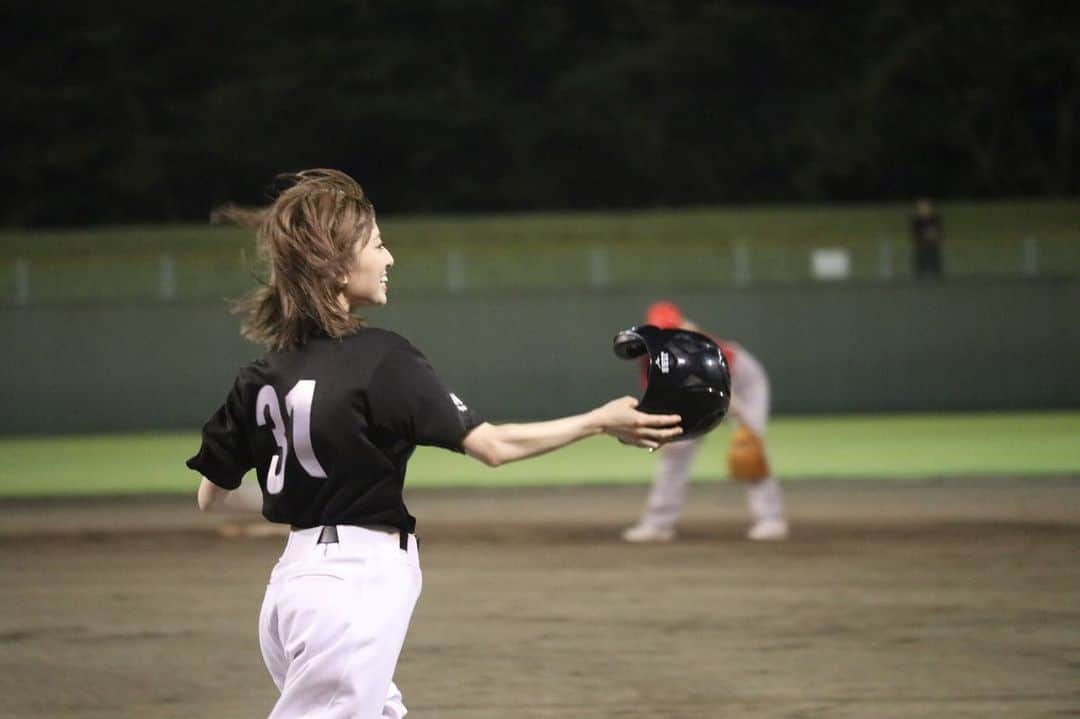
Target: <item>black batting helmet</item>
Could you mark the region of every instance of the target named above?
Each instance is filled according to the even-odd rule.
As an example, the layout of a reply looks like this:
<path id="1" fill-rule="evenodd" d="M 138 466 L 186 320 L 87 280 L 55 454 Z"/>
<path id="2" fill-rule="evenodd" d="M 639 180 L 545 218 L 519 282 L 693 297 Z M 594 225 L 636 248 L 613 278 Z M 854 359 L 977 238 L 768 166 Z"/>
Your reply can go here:
<path id="1" fill-rule="evenodd" d="M 715 427 L 725 416 L 729 407 L 731 392 L 730 372 L 725 358 L 715 342 L 701 333 L 683 329 L 662 329 L 646 323 L 620 332 L 614 337 L 614 353 L 623 360 L 647 356 L 648 361 L 646 390 L 637 407 L 643 412 L 660 414 L 680 414 L 683 432 L 679 440 L 701 435 Z"/>

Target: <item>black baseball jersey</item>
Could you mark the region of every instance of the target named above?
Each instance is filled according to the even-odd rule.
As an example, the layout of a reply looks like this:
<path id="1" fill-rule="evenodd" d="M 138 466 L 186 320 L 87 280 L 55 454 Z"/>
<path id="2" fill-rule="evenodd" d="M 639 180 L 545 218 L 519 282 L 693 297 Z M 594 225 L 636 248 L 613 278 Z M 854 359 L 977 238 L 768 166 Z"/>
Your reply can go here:
<path id="1" fill-rule="evenodd" d="M 242 368 L 224 404 L 203 427 L 201 450 L 186 465 L 224 489 L 237 489 L 244 474 L 254 466 L 263 494 L 263 514 L 268 520 L 306 528 L 322 525 L 388 525 L 412 533 L 416 520 L 408 513 L 402 495 L 407 462 L 417 445 L 432 445 L 460 452 L 466 433 L 484 421 L 446 388 L 422 353 L 400 336 L 388 331 L 365 327 L 341 339 L 314 337 L 298 348 L 273 352 Z"/>

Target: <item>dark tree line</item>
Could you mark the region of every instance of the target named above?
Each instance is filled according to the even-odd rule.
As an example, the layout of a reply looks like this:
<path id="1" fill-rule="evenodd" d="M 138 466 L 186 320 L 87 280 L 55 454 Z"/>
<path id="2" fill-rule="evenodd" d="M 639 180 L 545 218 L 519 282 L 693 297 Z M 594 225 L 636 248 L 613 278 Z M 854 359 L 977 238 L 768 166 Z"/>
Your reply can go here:
<path id="1" fill-rule="evenodd" d="M 916 195 L 955 196 L 1058 195 L 1077 192 L 1080 154 L 1080 5 L 1068 2 L 850 2 L 826 4 L 635 0 L 529 3 L 492 0 L 324 0 L 308 3 L 252 2 L 129 3 L 96 7 L 48 0 L 2 10 L 8 62 L 2 80 L 7 187 L 2 197 L 6 225 L 205 218 L 210 207 L 225 200 L 255 202 L 276 172 L 313 166 L 337 166 L 356 174 L 383 210 L 422 211 L 633 207 L 731 202 L 908 199 Z"/>

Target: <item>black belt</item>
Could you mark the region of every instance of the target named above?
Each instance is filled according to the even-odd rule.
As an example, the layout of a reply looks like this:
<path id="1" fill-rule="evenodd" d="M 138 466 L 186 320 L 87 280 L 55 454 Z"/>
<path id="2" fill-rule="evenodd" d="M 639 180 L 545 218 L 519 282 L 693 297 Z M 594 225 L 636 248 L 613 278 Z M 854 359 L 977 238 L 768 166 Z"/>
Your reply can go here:
<path id="1" fill-rule="evenodd" d="M 399 538 L 399 546 L 402 551 L 408 551 L 408 543 L 409 533 L 403 530 L 387 525 L 355 525 L 363 528 L 390 533 L 398 532 Z M 335 544 L 339 543 L 338 531 L 336 525 L 327 525 L 322 527 L 317 543 L 320 544 Z M 304 528 L 293 525 L 292 529 L 304 529 Z"/>

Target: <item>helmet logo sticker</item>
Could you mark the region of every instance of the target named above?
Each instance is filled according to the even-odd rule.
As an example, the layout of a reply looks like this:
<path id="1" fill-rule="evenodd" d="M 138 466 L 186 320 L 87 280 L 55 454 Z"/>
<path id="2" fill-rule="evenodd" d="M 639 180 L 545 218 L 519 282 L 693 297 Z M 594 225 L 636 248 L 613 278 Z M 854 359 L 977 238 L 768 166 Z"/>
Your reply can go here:
<path id="1" fill-rule="evenodd" d="M 661 351 L 658 356 L 656 362 L 657 366 L 663 374 L 668 374 L 670 370 L 670 354 L 666 351 Z"/>

